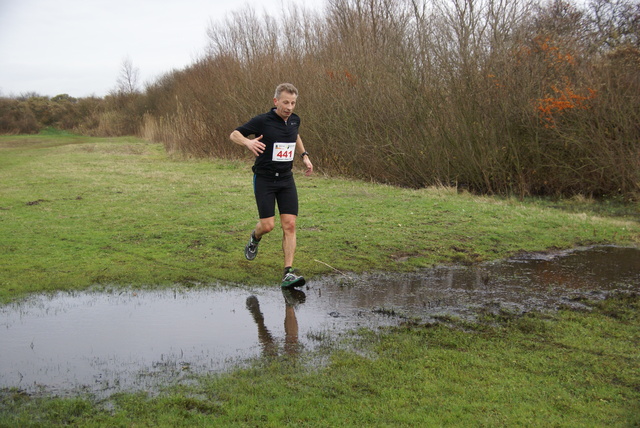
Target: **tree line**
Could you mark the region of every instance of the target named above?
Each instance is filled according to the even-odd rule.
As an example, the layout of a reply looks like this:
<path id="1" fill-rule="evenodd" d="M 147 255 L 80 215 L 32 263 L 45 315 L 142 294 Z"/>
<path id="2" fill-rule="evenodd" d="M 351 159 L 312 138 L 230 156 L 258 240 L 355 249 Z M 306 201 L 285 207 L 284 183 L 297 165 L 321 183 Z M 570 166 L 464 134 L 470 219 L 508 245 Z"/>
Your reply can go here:
<path id="1" fill-rule="evenodd" d="M 168 151 L 199 157 L 245 158 L 246 152 L 228 142 L 229 132 L 251 116 L 267 110 L 277 82 L 293 82 L 300 90 L 298 112 L 303 119 L 301 133 L 319 171 L 415 188 L 433 185 L 458 185 L 480 193 L 527 195 L 581 195 L 638 199 L 640 190 L 640 3 L 632 0 L 589 0 L 588 4 L 559 0 L 541 3 L 535 0 L 328 0 L 322 14 L 290 6 L 277 16 L 261 14 L 250 8 L 235 12 L 208 28 L 209 45 L 206 53 L 187 68 L 164 75 L 139 93 L 122 93 L 97 100 L 48 99 L 48 104 L 65 104 L 74 115 L 36 113 L 38 103 L 31 100 L 0 100 L 0 117 L 6 117 L 5 103 L 12 103 L 14 123 L 29 109 L 37 121 L 58 120 L 58 126 L 96 134 L 134 133 L 164 144 Z M 4 119 L 0 119 L 0 131 L 7 132 Z"/>

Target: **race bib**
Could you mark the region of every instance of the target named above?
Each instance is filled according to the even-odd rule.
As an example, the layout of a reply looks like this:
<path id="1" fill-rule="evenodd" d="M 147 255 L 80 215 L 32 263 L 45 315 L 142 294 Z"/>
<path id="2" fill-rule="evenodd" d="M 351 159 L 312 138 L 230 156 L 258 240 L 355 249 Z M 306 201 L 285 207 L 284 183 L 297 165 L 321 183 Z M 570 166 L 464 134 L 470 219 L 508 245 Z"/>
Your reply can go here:
<path id="1" fill-rule="evenodd" d="M 294 156 L 296 143 L 294 142 L 287 143 L 279 142 L 275 142 L 273 148 L 273 153 L 272 160 L 278 162 L 290 162 L 294 160 Z"/>

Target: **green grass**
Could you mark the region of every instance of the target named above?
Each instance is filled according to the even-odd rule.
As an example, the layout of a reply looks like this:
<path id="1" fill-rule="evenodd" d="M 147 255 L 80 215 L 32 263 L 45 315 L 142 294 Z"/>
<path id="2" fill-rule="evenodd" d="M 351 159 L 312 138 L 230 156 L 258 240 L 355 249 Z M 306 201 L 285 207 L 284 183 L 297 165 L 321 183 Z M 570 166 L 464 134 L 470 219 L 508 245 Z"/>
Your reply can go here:
<path id="1" fill-rule="evenodd" d="M 194 384 L 169 388 L 158 396 L 120 393 L 102 402 L 87 397 L 59 398 L 28 396 L 14 390 L 0 392 L 0 426 L 545 426 L 631 426 L 640 424 L 639 298 L 631 295 L 596 303 L 593 312 L 562 311 L 556 314 L 532 314 L 522 317 L 487 318 L 484 323 L 472 326 L 453 320 L 452 325 L 408 326 L 377 332 L 363 331 L 351 338 L 351 343 L 325 355 L 301 355 L 298 359 L 274 358 L 231 373 L 199 377 Z M 37 136 L 0 137 L 0 302 L 7 302 L 35 292 L 78 289 L 101 285 L 155 287 L 181 282 L 215 283 L 221 281 L 271 285 L 277 283 L 281 266 L 280 234 L 275 232 L 264 239 L 258 261 L 244 261 L 242 249 L 256 218 L 248 163 L 242 162 L 189 160 L 168 158 L 160 146 L 132 138 L 100 139 L 50 132 Z M 446 188 L 411 190 L 325 177 L 297 178 L 301 201 L 296 266 L 309 276 L 341 271 L 410 270 L 442 263 L 471 263 L 500 258 L 522 251 L 539 251 L 596 243 L 639 244 L 638 205 L 622 205 L 577 199 L 569 201 L 531 200 L 475 196 Z"/>
<path id="2" fill-rule="evenodd" d="M 248 162 L 171 159 L 160 146 L 133 138 L 101 139 L 49 132 L 40 136 L 0 137 L 0 235 L 0 303 L 33 292 L 66 289 L 83 289 L 97 284 L 151 286 L 184 282 L 210 282 L 223 281 L 271 285 L 278 281 L 282 262 L 280 231 L 274 231 L 263 242 L 259 261 L 249 263 L 242 257 L 244 244 L 257 219 Z M 625 208 L 627 215 L 614 217 L 590 212 L 588 203 L 580 213 L 568 210 L 575 205 L 570 202 L 529 201 L 458 194 L 453 188 L 413 190 L 318 176 L 310 178 L 299 176 L 298 183 L 301 202 L 296 267 L 308 276 L 330 273 L 332 267 L 341 271 L 408 270 L 444 263 L 471 263 L 504 257 L 520 251 L 537 251 L 595 243 L 640 243 L 640 224 L 633 218 L 638 206 Z"/>

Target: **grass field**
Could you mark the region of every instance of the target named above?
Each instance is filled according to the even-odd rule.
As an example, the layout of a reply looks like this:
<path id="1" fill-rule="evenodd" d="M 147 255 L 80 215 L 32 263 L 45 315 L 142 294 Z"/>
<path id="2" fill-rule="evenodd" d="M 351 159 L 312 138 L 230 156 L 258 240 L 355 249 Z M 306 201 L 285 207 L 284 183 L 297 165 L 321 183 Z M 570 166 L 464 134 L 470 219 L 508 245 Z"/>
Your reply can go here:
<path id="1" fill-rule="evenodd" d="M 3 237 L 0 249 L 0 302 L 31 292 L 65 289 L 83 289 L 97 284 L 151 286 L 177 283 L 228 281 L 269 285 L 278 282 L 282 265 L 281 234 L 277 229 L 263 241 L 259 262 L 251 263 L 243 259 L 243 247 L 257 219 L 248 162 L 179 160 L 168 157 L 160 146 L 132 138 L 101 139 L 55 134 L 51 135 L 0 138 L 0 232 Z M 581 200 L 560 202 L 472 196 L 447 188 L 415 190 L 323 177 L 320 173 L 311 178 L 297 176 L 301 206 L 296 267 L 308 277 L 338 271 L 410 270 L 442 263 L 470 263 L 505 257 L 520 251 L 538 251 L 596 243 L 640 243 L 639 207 L 635 206 L 612 206 Z"/>
<path id="2" fill-rule="evenodd" d="M 470 325 L 454 321 L 452 326 L 406 326 L 380 332 L 358 332 L 348 350 L 331 352 L 326 363 L 315 367 L 312 355 L 296 360 L 281 358 L 259 362 L 253 368 L 201 378 L 193 385 L 170 389 L 156 398 L 140 394 L 119 394 L 102 403 L 87 397 L 68 399 L 27 396 L 15 390 L 0 392 L 0 426 L 629 426 L 640 424 L 639 300 L 636 295 L 628 295 L 595 304 L 592 312 L 562 311 L 556 314 L 533 314 L 520 318 L 488 319 L 486 324 Z M 259 260 L 249 263 L 243 257 L 243 247 L 256 220 L 248 162 L 237 161 L 173 159 L 165 154 L 161 146 L 133 138 L 101 139 L 55 133 L 32 136 L 0 136 L 0 302 L 8 302 L 31 293 L 105 286 L 159 287 L 177 283 L 215 284 L 221 282 L 276 285 L 281 273 L 280 233 L 276 231 L 264 239 Z M 316 165 L 319 174 L 310 178 L 297 175 L 301 206 L 296 267 L 310 277 L 334 272 L 405 271 L 446 263 L 472 263 L 504 257 L 522 251 L 538 251 L 599 243 L 640 244 L 639 205 L 622 205 L 579 198 L 561 201 L 481 197 L 446 188 L 411 190 L 322 176 L 322 165 Z"/>

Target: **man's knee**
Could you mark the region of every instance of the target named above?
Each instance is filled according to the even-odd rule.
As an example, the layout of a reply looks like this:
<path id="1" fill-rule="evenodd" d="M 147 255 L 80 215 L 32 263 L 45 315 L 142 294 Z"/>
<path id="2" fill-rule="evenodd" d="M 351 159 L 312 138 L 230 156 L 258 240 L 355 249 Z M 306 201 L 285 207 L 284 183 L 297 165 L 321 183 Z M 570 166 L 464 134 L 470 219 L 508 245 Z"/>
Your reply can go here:
<path id="1" fill-rule="evenodd" d="M 286 215 L 286 214 L 281 216 L 281 224 L 284 232 L 287 233 L 294 233 L 296 228 L 296 218 L 298 218 L 294 215 Z"/>
<path id="2" fill-rule="evenodd" d="M 261 232 L 264 234 L 271 232 L 274 229 L 275 225 L 275 219 L 273 218 L 268 218 L 264 219 L 260 219 L 260 224 Z"/>

